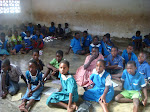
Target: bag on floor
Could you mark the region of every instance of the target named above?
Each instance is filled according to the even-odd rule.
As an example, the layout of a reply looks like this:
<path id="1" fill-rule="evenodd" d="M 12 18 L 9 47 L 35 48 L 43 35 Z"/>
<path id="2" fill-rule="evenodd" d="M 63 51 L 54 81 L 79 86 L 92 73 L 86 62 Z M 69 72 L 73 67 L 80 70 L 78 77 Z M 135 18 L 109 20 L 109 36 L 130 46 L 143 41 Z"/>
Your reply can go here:
<path id="1" fill-rule="evenodd" d="M 93 112 L 91 111 L 92 109 L 92 104 L 90 102 L 86 101 L 82 102 L 84 103 L 81 103 L 77 111 L 75 112 Z"/>

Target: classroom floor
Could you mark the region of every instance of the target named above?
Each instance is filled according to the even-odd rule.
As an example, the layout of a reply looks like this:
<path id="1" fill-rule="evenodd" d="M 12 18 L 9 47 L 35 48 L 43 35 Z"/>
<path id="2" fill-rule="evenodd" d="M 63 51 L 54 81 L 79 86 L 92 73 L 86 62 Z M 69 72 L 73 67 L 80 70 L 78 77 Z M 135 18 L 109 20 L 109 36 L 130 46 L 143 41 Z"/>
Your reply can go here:
<path id="1" fill-rule="evenodd" d="M 49 43 L 45 43 L 45 47 L 43 50 L 43 55 L 41 56 L 40 57 L 46 66 L 46 64 L 55 57 L 55 55 L 56 51 L 60 49 L 64 51 L 64 58 L 68 60 L 70 63 L 70 73 L 75 73 L 76 69 L 83 64 L 86 56 L 81 56 L 73 54 L 71 51 L 69 55 L 65 55 L 65 53 L 67 50 L 69 46 L 70 41 L 69 39 L 61 42 L 60 40 L 54 40 L 54 41 Z M 66 112 L 66 109 L 59 108 L 53 107 L 49 107 L 46 105 L 46 101 L 48 97 L 47 95 L 42 94 L 41 99 L 40 101 L 35 103 L 35 104 L 31 110 L 31 112 L 48 112 L 46 111 L 55 112 Z M 12 98 L 9 94 L 5 100 L 1 99 L 0 100 L 0 112 L 19 112 L 18 106 L 20 105 L 21 101 L 12 101 L 11 102 Z M 29 53 L 25 55 L 23 54 L 18 54 L 15 56 L 11 56 L 7 57 L 11 60 L 11 63 L 18 65 L 24 73 L 28 68 L 28 64 L 27 64 L 29 60 L 32 56 L 30 55 L 32 55 L 31 50 Z M 124 104 L 118 103 L 113 100 L 109 105 L 109 108 L 110 112 L 132 112 L 133 104 L 131 103 L 122 103 Z M 121 50 L 125 49 L 129 41 L 128 39 L 124 39 L 116 38 L 111 40 L 119 47 L 120 51 Z M 148 92 L 148 96 L 149 96 L 148 100 L 148 104 L 144 109 L 141 105 L 139 112 L 149 112 L 150 108 L 150 92 Z M 97 102 L 92 102 L 93 107 L 94 107 L 91 112 L 102 112 L 102 109 Z M 54 88 L 59 88 L 60 86 L 61 85 L 51 83 L 51 81 L 49 81 L 45 84 L 45 88 L 44 90 L 51 87 Z M 81 95 L 83 95 L 84 91 L 82 87 L 78 86 L 78 90 L 80 98 L 77 104 L 79 107 L 79 105 L 83 100 L 81 99 Z M 24 94 L 26 90 L 26 86 L 23 82 L 23 80 L 20 80 L 20 86 L 21 88 L 19 92 L 20 93 Z M 115 90 L 115 94 L 118 94 L 120 91 L 118 87 L 116 87 Z M 46 67 L 44 67 L 44 72 L 46 71 Z M 148 57 L 148 62 L 150 62 L 150 60 Z M 116 83 L 121 84 L 119 83 L 115 81 Z"/>

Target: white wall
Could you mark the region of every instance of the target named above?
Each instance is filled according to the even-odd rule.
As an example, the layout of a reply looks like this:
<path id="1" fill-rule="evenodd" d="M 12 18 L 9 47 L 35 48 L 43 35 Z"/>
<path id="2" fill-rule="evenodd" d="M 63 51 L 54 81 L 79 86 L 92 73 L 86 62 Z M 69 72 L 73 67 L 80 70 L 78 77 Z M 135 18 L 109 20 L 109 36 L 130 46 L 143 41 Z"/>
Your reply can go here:
<path id="1" fill-rule="evenodd" d="M 36 23 L 40 23 L 45 24 L 49 26 L 51 21 L 53 21 L 57 24 L 60 23 L 65 24 L 63 23 L 68 22 L 73 30 L 78 30 L 83 31 L 87 29 L 88 29 L 89 33 L 95 34 L 98 35 L 102 35 L 108 32 L 113 36 L 122 37 L 130 37 L 137 31 L 135 30 L 140 30 L 142 33 L 144 35 L 150 32 L 150 7 L 149 9 L 150 4 L 150 0 L 32 0 L 32 6 L 33 22 Z"/>
<path id="2" fill-rule="evenodd" d="M 20 0 L 21 9 L 21 13 L 11 14 L 0 14 L 0 24 L 5 25 L 3 26 L 7 25 L 11 26 L 10 27 L 15 24 L 16 25 L 20 25 L 22 23 L 32 22 L 32 8 L 31 4 L 32 6 L 31 2 L 32 4 L 31 0 Z"/>

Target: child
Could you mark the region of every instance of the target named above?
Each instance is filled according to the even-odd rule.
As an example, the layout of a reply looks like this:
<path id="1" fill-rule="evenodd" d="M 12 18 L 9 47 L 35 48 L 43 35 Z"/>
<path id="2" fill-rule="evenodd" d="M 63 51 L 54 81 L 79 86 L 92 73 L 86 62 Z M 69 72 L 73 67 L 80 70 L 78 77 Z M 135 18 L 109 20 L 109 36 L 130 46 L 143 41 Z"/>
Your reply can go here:
<path id="1" fill-rule="evenodd" d="M 128 44 L 128 45 L 127 49 L 123 51 L 122 56 L 125 62 L 124 65 L 126 64 L 127 64 L 128 61 L 135 61 L 137 59 L 137 55 L 136 57 L 135 53 L 133 53 L 133 45 L 132 44 Z M 125 67 L 126 66 L 124 66 L 124 67 Z"/>
<path id="2" fill-rule="evenodd" d="M 26 26 L 24 26 L 20 29 L 22 29 L 22 31 L 20 35 L 22 38 L 23 41 L 24 37 L 28 36 L 27 35 L 25 31 L 26 31 Z"/>
<path id="3" fill-rule="evenodd" d="M 105 61 L 107 57 L 111 52 L 111 48 L 115 45 L 111 42 L 110 38 L 110 34 L 108 33 L 104 35 L 103 40 L 101 40 L 102 48 L 103 53 L 102 54 L 104 55 Z"/>
<path id="4" fill-rule="evenodd" d="M 10 51 L 12 55 L 14 54 L 15 56 L 17 52 L 18 53 L 22 47 L 22 43 L 21 45 L 22 40 L 21 36 L 18 36 L 18 31 L 16 30 L 15 29 L 14 34 L 11 39 L 12 46 L 14 46 L 11 51 Z"/>
<path id="5" fill-rule="evenodd" d="M 139 104 L 142 100 L 141 95 L 142 97 L 141 93 L 141 89 L 143 91 L 144 95 L 143 105 L 145 106 L 147 102 L 147 91 L 145 87 L 146 87 L 146 83 L 145 83 L 143 75 L 139 73 L 136 69 L 136 65 L 134 61 L 129 61 L 126 68 L 123 72 L 121 80 L 122 80 L 122 88 L 126 89 L 123 91 L 115 97 L 115 100 L 120 103 L 132 103 L 132 101 L 134 105 L 133 110 L 133 112 L 138 112 L 139 106 Z"/>
<path id="6" fill-rule="evenodd" d="M 64 35 L 64 32 L 62 28 L 61 29 L 61 24 L 58 24 L 58 28 L 56 28 L 56 38 L 62 39 Z"/>
<path id="7" fill-rule="evenodd" d="M 3 93 L 2 98 L 5 98 L 9 92 L 10 95 L 15 95 L 19 90 L 19 83 L 18 85 L 19 80 L 19 76 L 21 76 L 21 77 L 24 81 L 26 84 L 26 79 L 22 73 L 19 67 L 15 65 L 11 64 L 10 63 L 9 59 L 5 59 L 4 61 L 3 59 L 2 66 L 2 71 L 3 69 L 2 76 L 2 85 Z"/>
<path id="8" fill-rule="evenodd" d="M 32 36 L 34 32 L 34 28 L 32 24 L 32 23 L 29 23 L 29 26 L 27 27 L 27 31 L 29 31 Z"/>
<path id="9" fill-rule="evenodd" d="M 134 36 L 133 35 L 132 40 L 134 47 L 134 49 L 139 51 L 142 47 L 142 36 L 140 34 L 142 33 L 140 31 L 136 31 L 136 36 Z"/>
<path id="10" fill-rule="evenodd" d="M 106 68 L 107 72 L 111 74 L 112 76 L 113 74 L 112 78 L 114 78 L 116 74 L 122 73 L 120 74 L 120 78 L 122 74 L 123 64 L 122 58 L 118 53 L 118 48 L 114 46 L 111 48 L 111 53 L 112 54 L 108 55 L 106 63 Z"/>
<path id="11" fill-rule="evenodd" d="M 92 38 L 90 34 L 89 36 L 87 31 L 84 31 L 83 33 L 83 37 L 81 39 L 83 49 L 89 50 L 89 47 L 92 41 Z"/>
<path id="12" fill-rule="evenodd" d="M 24 48 L 21 48 L 20 52 L 23 54 L 24 54 L 28 53 L 32 48 L 33 50 L 32 41 L 31 43 L 32 36 L 31 36 L 29 31 L 26 31 L 26 35 L 23 40 L 25 45 L 24 44 Z"/>
<path id="13" fill-rule="evenodd" d="M 84 92 L 83 99 L 86 100 L 90 101 L 94 101 L 98 102 L 101 106 L 104 112 L 108 112 L 107 104 L 113 99 L 114 94 L 114 90 L 113 85 L 111 79 L 111 75 L 107 72 L 105 70 L 105 61 L 103 60 L 98 60 L 96 64 L 96 69 L 93 70 L 93 72 L 90 77 L 90 80 L 92 80 L 94 84 L 94 87 Z"/>
<path id="14" fill-rule="evenodd" d="M 37 69 L 40 71 L 42 71 L 44 66 L 45 66 L 43 62 L 39 59 L 39 50 L 38 49 L 34 49 L 32 52 L 32 56 L 31 60 L 34 59 L 37 63 Z"/>
<path id="15" fill-rule="evenodd" d="M 46 81 L 47 79 L 50 79 L 51 75 L 56 76 L 58 78 L 58 75 L 59 75 L 59 65 L 60 65 L 60 63 L 63 60 L 63 51 L 59 50 L 56 52 L 56 58 L 54 58 L 54 59 L 50 61 L 50 63 L 47 66 L 48 69 L 47 69 L 47 72 L 45 74 L 43 78 L 44 81 Z M 51 72 L 51 75 L 49 75 L 49 76 L 48 75 Z M 48 77 L 47 76 L 48 76 Z"/>
<path id="16" fill-rule="evenodd" d="M 77 84 L 84 87 L 84 89 L 88 89 L 88 88 L 92 83 L 92 82 L 89 78 L 92 73 L 93 70 L 96 66 L 96 62 L 100 59 L 104 60 L 102 59 L 104 59 L 103 55 L 99 53 L 99 49 L 97 47 L 93 47 L 92 50 L 92 51 L 91 55 L 87 56 L 85 60 L 84 65 L 83 65 L 77 69 L 75 76 L 74 74 L 75 81 L 76 79 Z"/>
<path id="17" fill-rule="evenodd" d="M 86 53 L 85 50 L 83 50 L 80 44 L 80 35 L 77 31 L 75 34 L 75 36 L 71 41 L 71 43 L 69 48 L 67 52 L 65 53 L 68 54 L 69 54 L 71 47 L 72 49 L 75 54 L 84 55 Z"/>
<path id="18" fill-rule="evenodd" d="M 7 40 L 5 38 L 5 33 L 1 33 L 0 38 L 0 55 L 3 55 L 3 59 L 5 59 L 6 55 L 10 55 L 9 54 L 7 50 L 8 46 L 7 44 Z"/>
<path id="19" fill-rule="evenodd" d="M 62 61 L 61 62 L 59 68 L 59 73 L 60 71 L 59 77 L 61 81 L 62 86 L 60 90 L 60 92 L 53 93 L 47 100 L 47 105 L 52 104 L 66 108 L 68 112 L 72 112 L 76 109 L 77 109 L 76 103 L 74 102 L 77 102 L 79 97 L 78 95 L 78 91 L 76 82 L 73 77 L 73 76 L 69 74 L 69 62 L 65 60 L 64 60 Z"/>
<path id="20" fill-rule="evenodd" d="M 38 71 L 37 66 L 37 62 L 34 60 L 30 60 L 29 62 L 28 69 L 30 70 L 26 71 L 26 77 L 28 84 L 28 86 L 25 94 L 22 98 L 23 100 L 20 106 L 19 107 L 20 111 L 28 112 L 30 107 L 32 107 L 35 101 L 39 101 L 40 100 L 40 96 L 44 87 L 44 83 L 42 81 L 42 73 Z M 29 103 L 26 102 L 29 101 Z"/>
<path id="21" fill-rule="evenodd" d="M 145 35 L 144 37 L 146 38 L 143 40 L 143 47 L 150 47 L 150 32 L 149 35 Z"/>
<path id="22" fill-rule="evenodd" d="M 69 24 L 67 23 L 65 23 L 64 34 L 65 39 L 66 38 L 71 37 L 71 31 L 69 27 Z"/>
<path id="23" fill-rule="evenodd" d="M 35 35 L 32 37 L 31 42 L 32 40 L 32 45 L 34 49 L 40 49 L 40 50 L 44 47 L 43 36 L 39 33 L 41 32 L 37 30 Z"/>
<path id="24" fill-rule="evenodd" d="M 99 44 L 99 40 L 98 36 L 96 36 L 93 38 L 93 42 L 90 44 L 89 48 L 90 54 L 92 51 L 93 46 L 94 47 L 98 47 L 99 48 L 99 52 L 102 53 L 102 47 L 100 43 Z"/>
<path id="25" fill-rule="evenodd" d="M 136 66 L 139 73 L 141 73 L 144 77 L 147 84 L 150 80 L 150 65 L 147 63 L 146 58 L 146 54 L 142 52 L 140 54 L 139 52 L 138 59 L 134 62 L 136 62 Z"/>
<path id="26" fill-rule="evenodd" d="M 54 37 L 55 35 L 56 30 L 54 22 L 51 22 L 51 27 L 49 27 L 49 36 L 50 36 Z"/>

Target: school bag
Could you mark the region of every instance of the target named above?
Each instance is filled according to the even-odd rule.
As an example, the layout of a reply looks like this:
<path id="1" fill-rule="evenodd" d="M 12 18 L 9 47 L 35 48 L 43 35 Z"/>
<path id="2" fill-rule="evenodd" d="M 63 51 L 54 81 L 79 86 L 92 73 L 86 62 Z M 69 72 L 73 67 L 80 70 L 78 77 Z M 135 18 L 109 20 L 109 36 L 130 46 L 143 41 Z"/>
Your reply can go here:
<path id="1" fill-rule="evenodd" d="M 85 101 L 81 103 L 77 111 L 75 112 L 92 112 L 92 110 L 93 108 L 91 103 L 87 101 Z"/>

